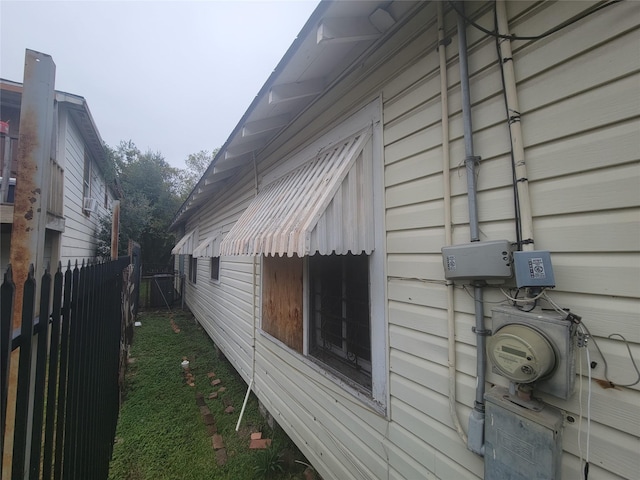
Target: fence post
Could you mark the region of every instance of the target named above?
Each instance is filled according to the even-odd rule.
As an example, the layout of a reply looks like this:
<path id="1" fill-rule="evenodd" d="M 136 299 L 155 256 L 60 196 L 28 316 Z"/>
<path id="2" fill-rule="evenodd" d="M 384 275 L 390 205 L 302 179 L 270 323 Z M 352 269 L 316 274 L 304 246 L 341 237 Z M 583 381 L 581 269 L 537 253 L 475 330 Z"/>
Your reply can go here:
<path id="1" fill-rule="evenodd" d="M 34 265 L 36 271 L 42 271 L 48 194 L 49 188 L 48 175 L 53 124 L 55 65 L 51 56 L 26 49 L 20 119 L 17 174 L 14 203 L 14 211 L 11 235 L 10 260 L 12 266 L 16 292 L 13 311 L 13 330 L 18 329 L 23 319 L 23 289 L 28 281 L 30 265 Z M 23 408 L 16 402 L 18 370 L 32 366 L 17 365 L 20 361 L 17 353 L 12 355 L 8 386 L 3 469 L 9 469 L 8 465 L 13 463 L 10 445 L 14 443 L 14 434 L 13 425 L 22 420 L 16 417 L 18 408 Z M 31 309 L 32 321 L 34 312 L 32 307 L 24 306 Z M 32 413 L 28 411 L 25 415 L 30 417 Z M 25 469 L 24 465 L 15 468 Z M 19 461 L 26 460 L 23 456 Z"/>
<path id="2" fill-rule="evenodd" d="M 4 280 L 0 288 L 0 358 L 2 367 L 0 369 L 0 476 L 2 471 L 4 452 L 4 440 L 6 420 L 7 395 L 8 391 L 8 378 L 10 370 L 12 326 L 12 311 L 14 299 L 15 287 L 13 283 L 11 266 L 9 266 L 4 276 Z"/>

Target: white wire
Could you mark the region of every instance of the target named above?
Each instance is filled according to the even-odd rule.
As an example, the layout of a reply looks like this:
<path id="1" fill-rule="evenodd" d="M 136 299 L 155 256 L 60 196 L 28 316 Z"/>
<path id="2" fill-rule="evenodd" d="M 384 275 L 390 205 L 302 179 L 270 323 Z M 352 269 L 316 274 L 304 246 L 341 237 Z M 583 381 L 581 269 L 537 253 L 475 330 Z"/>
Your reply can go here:
<path id="1" fill-rule="evenodd" d="M 536 296 L 531 298 L 527 298 L 519 299 L 509 296 L 509 294 L 502 288 L 500 288 L 500 290 L 507 299 L 513 302 L 520 303 L 530 303 L 540 298 L 545 295 L 545 291 L 544 289 Z"/>
<path id="2" fill-rule="evenodd" d="M 585 342 L 584 347 L 587 364 L 588 387 L 587 400 L 587 420 L 586 443 L 586 447 L 585 466 L 589 464 L 590 452 L 590 438 L 591 416 L 591 398 L 592 394 L 591 385 L 592 381 L 590 364 L 591 366 L 590 353 L 586 343 L 589 336 L 588 332 L 584 326 L 581 323 L 578 327 L 585 337 Z M 581 428 L 583 412 L 582 396 L 583 392 L 582 377 L 582 363 L 580 360 L 580 372 L 579 403 L 580 417 L 578 431 L 578 446 L 580 454 L 580 464 L 582 470 L 583 468 L 583 459 L 581 443 Z"/>
<path id="3" fill-rule="evenodd" d="M 546 301 L 553 307 L 556 312 L 564 316 L 566 316 L 568 312 L 567 311 L 563 309 L 557 304 L 547 295 L 545 291 L 542 292 L 542 293 Z"/>
<path id="4" fill-rule="evenodd" d="M 579 478 L 583 478 L 581 473 L 583 462 L 583 454 L 581 441 L 582 431 L 583 407 L 582 399 L 583 391 L 583 376 L 582 361 L 579 357 L 578 364 L 579 362 L 579 393 L 578 398 L 579 408 L 578 431 L 578 446 L 580 463 L 579 464 L 580 466 L 578 471 L 579 473 Z"/>
<path id="5" fill-rule="evenodd" d="M 587 357 L 588 387 L 587 412 L 587 420 L 586 459 L 586 463 L 589 464 L 590 444 L 590 437 L 591 415 L 591 394 L 592 396 L 591 387 L 592 380 L 591 377 L 591 372 L 590 363 L 591 365 L 589 349 L 585 346 L 586 355 Z"/>

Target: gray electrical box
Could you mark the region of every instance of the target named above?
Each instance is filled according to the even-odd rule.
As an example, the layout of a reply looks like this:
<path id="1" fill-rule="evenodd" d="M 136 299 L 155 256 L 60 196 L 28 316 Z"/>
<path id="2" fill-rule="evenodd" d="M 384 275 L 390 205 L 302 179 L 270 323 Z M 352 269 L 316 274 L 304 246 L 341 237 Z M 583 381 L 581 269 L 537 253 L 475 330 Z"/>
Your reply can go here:
<path id="1" fill-rule="evenodd" d="M 486 404 L 485 431 L 484 478 L 488 480 L 527 480 L 536 479 L 557 480 L 561 479 L 562 435 L 563 415 L 559 409 L 545 404 L 540 411 L 530 410 L 514 403 L 509 399 L 508 390 L 502 387 L 495 387 L 485 394 Z"/>
<path id="2" fill-rule="evenodd" d="M 483 281 L 490 284 L 501 284 L 513 277 L 512 262 L 512 255 L 513 247 L 510 241 L 504 240 L 496 241 L 475 242 L 442 248 L 443 261 L 445 278 L 453 280 L 460 280 Z"/>
<path id="3" fill-rule="evenodd" d="M 491 328 L 493 336 L 497 335 L 503 327 L 510 325 L 524 325 L 541 334 L 550 344 L 555 355 L 555 364 L 551 373 L 543 378 L 535 382 L 535 390 L 553 395 L 560 398 L 567 399 L 573 394 L 575 386 L 576 368 L 575 352 L 576 346 L 576 325 L 554 312 L 544 312 L 537 308 L 530 312 L 526 312 L 513 307 L 497 307 L 492 310 Z M 503 374 L 494 366 L 494 373 Z M 493 343 L 488 342 L 488 347 Z"/>
<path id="4" fill-rule="evenodd" d="M 516 251 L 513 256 L 516 284 L 517 288 L 544 287 L 555 287 L 555 280 L 549 251 Z"/>

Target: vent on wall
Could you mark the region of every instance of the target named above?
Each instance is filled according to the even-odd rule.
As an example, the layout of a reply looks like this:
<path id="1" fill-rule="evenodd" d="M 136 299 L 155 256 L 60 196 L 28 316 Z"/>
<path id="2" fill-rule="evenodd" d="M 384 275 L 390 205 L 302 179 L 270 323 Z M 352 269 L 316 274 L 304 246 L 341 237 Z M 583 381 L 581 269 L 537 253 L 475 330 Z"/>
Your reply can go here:
<path id="1" fill-rule="evenodd" d="M 97 210 L 97 201 L 95 198 L 85 197 L 83 203 L 83 210 L 88 213 L 95 213 Z"/>

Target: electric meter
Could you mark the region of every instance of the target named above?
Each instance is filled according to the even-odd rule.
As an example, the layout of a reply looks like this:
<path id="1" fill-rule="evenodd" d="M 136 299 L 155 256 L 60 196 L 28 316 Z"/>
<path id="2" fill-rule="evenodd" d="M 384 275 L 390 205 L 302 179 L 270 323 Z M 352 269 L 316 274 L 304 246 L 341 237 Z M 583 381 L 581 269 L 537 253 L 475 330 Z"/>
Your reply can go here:
<path id="1" fill-rule="evenodd" d="M 518 383 L 530 383 L 546 376 L 556 367 L 556 357 L 553 347 L 545 337 L 538 331 L 528 326 L 516 324 L 510 324 L 501 328 L 489 338 L 487 344 L 488 354 L 497 372 L 512 381 Z"/>

